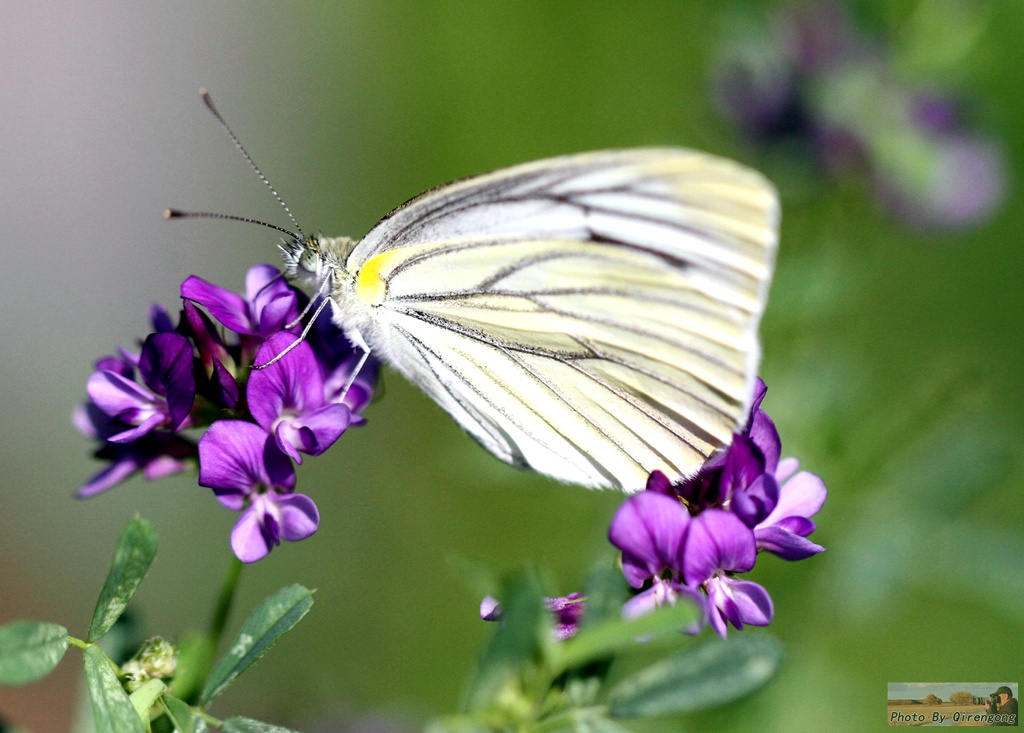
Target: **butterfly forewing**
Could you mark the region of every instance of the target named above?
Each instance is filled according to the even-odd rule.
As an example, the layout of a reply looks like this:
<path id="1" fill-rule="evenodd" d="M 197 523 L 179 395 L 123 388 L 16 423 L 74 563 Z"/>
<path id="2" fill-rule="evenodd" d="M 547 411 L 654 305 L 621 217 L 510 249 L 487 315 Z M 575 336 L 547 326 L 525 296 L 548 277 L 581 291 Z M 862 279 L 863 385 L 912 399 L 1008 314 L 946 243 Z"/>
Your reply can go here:
<path id="1" fill-rule="evenodd" d="M 488 450 L 507 462 L 576 483 L 639 490 L 656 468 L 675 478 L 693 474 L 712 453 L 728 443 L 747 410 L 758 359 L 757 329 L 767 292 L 777 239 L 778 206 L 774 190 L 760 175 L 729 161 L 686 150 L 652 149 L 575 155 L 533 163 L 454 183 L 420 196 L 390 214 L 355 248 L 347 265 L 360 282 L 372 280 L 372 323 L 362 335 L 370 345 L 427 392 Z"/>

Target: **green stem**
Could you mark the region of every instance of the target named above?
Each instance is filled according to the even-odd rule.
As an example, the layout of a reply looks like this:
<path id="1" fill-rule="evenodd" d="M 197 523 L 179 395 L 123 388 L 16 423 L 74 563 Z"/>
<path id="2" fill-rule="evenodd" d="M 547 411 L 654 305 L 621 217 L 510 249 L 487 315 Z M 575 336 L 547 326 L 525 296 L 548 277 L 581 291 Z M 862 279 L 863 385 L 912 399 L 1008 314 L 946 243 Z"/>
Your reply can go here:
<path id="1" fill-rule="evenodd" d="M 222 586 L 220 596 L 211 621 L 208 636 L 214 647 L 219 646 L 219 642 L 224 630 L 233 602 L 243 564 L 238 558 L 232 555 L 228 571 Z"/>
<path id="2" fill-rule="evenodd" d="M 216 652 L 221 640 L 233 604 L 243 563 L 232 556 L 208 629 L 194 649 L 188 661 L 187 670 L 181 669 L 172 684 L 172 692 L 187 703 L 195 705 L 205 682 L 213 668 Z"/>

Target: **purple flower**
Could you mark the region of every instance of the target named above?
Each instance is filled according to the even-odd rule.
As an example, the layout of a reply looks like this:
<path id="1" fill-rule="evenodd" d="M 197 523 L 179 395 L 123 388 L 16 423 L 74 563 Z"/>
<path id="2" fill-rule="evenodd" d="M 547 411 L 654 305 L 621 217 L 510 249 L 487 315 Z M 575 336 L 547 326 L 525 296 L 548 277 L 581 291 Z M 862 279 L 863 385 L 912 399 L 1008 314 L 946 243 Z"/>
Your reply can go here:
<path id="1" fill-rule="evenodd" d="M 723 116 L 758 144 L 776 147 L 789 159 L 800 153 L 815 167 L 835 178 L 861 175 L 885 209 L 910 225 L 939 229 L 964 228 L 988 219 L 1005 199 L 1007 174 L 1004 151 L 964 121 L 954 98 L 932 85 L 915 86 L 903 80 L 898 49 L 890 49 L 881 37 L 859 32 L 850 13 L 839 2 L 821 0 L 781 11 L 751 32 L 752 24 L 736 23 L 742 31 L 722 45 L 712 78 L 712 94 Z M 934 74 L 938 79 L 945 69 L 936 68 Z"/>
<path id="2" fill-rule="evenodd" d="M 223 408 L 232 409 L 239 403 L 239 388 L 236 380 L 237 368 L 234 358 L 207 315 L 198 309 L 192 301 L 186 300 L 183 303 L 183 317 L 187 328 L 196 347 L 199 363 L 202 367 L 201 374 L 205 375 L 205 381 L 197 389 L 214 404 Z"/>
<path id="3" fill-rule="evenodd" d="M 480 605 L 479 613 L 482 620 L 491 621 L 496 621 L 500 620 L 503 614 L 503 608 L 500 602 L 492 596 L 485 596 Z"/>
<path id="4" fill-rule="evenodd" d="M 751 409 L 751 415 L 742 431 L 736 434 L 728 449 L 709 460 L 696 475 L 675 486 L 669 484 L 667 477 L 657 472 L 649 478 L 648 487 L 680 497 L 693 513 L 712 507 L 728 507 L 752 527 L 769 514 L 778 498 L 778 487 L 774 475 L 781 451 L 781 442 L 773 422 L 760 406 L 766 392 L 763 380 L 757 379 Z"/>
<path id="5" fill-rule="evenodd" d="M 213 489 L 217 498 L 226 508 L 243 512 L 231 533 L 231 547 L 242 562 L 254 562 L 266 556 L 281 540 L 296 541 L 304 539 L 315 533 L 319 522 L 319 514 L 313 501 L 305 495 L 294 494 L 295 474 L 289 459 L 277 447 L 272 437 L 259 426 L 244 421 L 222 420 L 213 424 L 199 442 L 200 471 L 198 484 Z"/>
<path id="6" fill-rule="evenodd" d="M 563 641 L 575 635 L 585 610 L 586 600 L 582 593 L 575 592 L 563 597 L 547 597 L 543 599 L 544 607 L 554 615 L 555 626 L 553 630 L 553 635 L 556 641 Z M 481 602 L 479 612 L 482 620 L 491 621 L 501 621 L 503 614 L 503 608 L 500 602 L 492 596 L 486 596 Z"/>
<path id="7" fill-rule="evenodd" d="M 667 572 L 682 572 L 681 556 L 691 516 L 677 499 L 654 492 L 645 491 L 630 497 L 617 511 L 609 528 L 609 541 L 622 551 L 622 568 L 627 581 L 634 588 L 641 588 L 646 582 Z"/>
<path id="8" fill-rule="evenodd" d="M 758 626 L 769 625 L 773 615 L 772 600 L 762 586 L 752 582 L 735 579 L 729 574 L 748 572 L 755 564 L 757 551 L 753 532 L 736 515 L 721 509 L 709 509 L 693 518 L 685 546 L 683 574 L 690 589 L 702 588 L 707 592 L 709 621 L 713 629 L 723 637 L 727 634 L 727 620 L 740 630 L 746 624 Z"/>
<path id="9" fill-rule="evenodd" d="M 261 340 L 270 337 L 298 318 L 300 311 L 298 291 L 291 287 L 275 267 L 263 263 L 253 267 L 247 272 L 245 297 L 210 283 L 196 276 L 189 277 L 181 284 L 181 297 L 203 306 L 219 321 L 229 329 L 241 335 L 256 337 Z"/>
<path id="10" fill-rule="evenodd" d="M 921 158 L 913 160 L 914 166 L 902 160 L 876 167 L 873 178 L 876 194 L 888 210 L 908 223 L 922 228 L 949 229 L 969 227 L 988 219 L 995 211 L 1005 196 L 1007 174 L 1002 152 L 993 141 L 962 130 L 934 135 L 925 127 L 921 132 Z"/>
<path id="11" fill-rule="evenodd" d="M 282 332 L 272 337 L 259 348 L 255 363 L 266 364 L 290 347 L 290 352 L 267 367 L 252 371 L 247 388 L 248 405 L 255 420 L 268 432 L 273 434 L 278 447 L 288 456 L 301 463 L 300 451 L 313 455 L 320 455 L 336 441 L 349 425 L 351 418 L 350 410 L 346 404 L 327 402 L 321 371 L 311 346 L 288 333 Z"/>
<path id="12" fill-rule="evenodd" d="M 76 491 L 77 498 L 88 498 L 101 493 L 141 471 L 148 481 L 182 472 L 194 465 L 198 454 L 196 444 L 182 436 L 161 431 L 154 431 L 132 442 L 126 443 L 103 443 L 94 456 L 109 463 L 92 477 Z M 80 406 L 73 415 L 73 422 L 80 432 L 92 438 L 101 439 L 101 430 L 110 428 L 108 420 L 93 404 Z"/>
<path id="13" fill-rule="evenodd" d="M 661 605 L 675 603 L 683 594 L 699 599 L 708 623 L 724 637 L 729 623 L 739 629 L 746 625 L 768 625 L 774 613 L 771 598 L 762 586 L 733 576 L 752 570 L 760 549 L 790 560 L 804 559 L 825 549 L 805 539 L 816 527 L 809 518 L 819 511 L 827 494 L 821 478 L 806 472 L 795 473 L 799 463 L 794 458 L 780 461 L 781 441 L 772 419 L 759 407 L 767 391 L 763 381 L 757 380 L 749 419 L 726 450 L 710 459 L 696 475 L 675 485 L 663 473 L 656 471 L 649 476 L 646 490 L 627 499 L 612 520 L 608 539 L 622 551 L 622 569 L 627 582 L 639 592 L 622 607 L 626 617 L 644 614 Z M 685 631 L 696 633 L 700 625 Z"/>
<path id="14" fill-rule="evenodd" d="M 573 636 L 577 631 L 584 612 L 586 604 L 584 594 L 575 591 L 567 596 L 544 599 L 545 608 L 555 616 L 554 634 L 556 641 L 563 641 Z"/>
<path id="15" fill-rule="evenodd" d="M 138 472 L 153 479 L 193 467 L 198 457 L 200 484 L 212 488 L 220 503 L 242 513 L 232 532 L 231 543 L 236 555 L 248 563 L 260 559 L 283 540 L 302 540 L 315 532 L 320 518 L 311 498 L 294 492 L 295 475 L 291 459 L 301 463 L 303 454 L 320 455 L 352 424 L 363 420 L 352 413 L 369 403 L 378 366 L 373 360 L 365 360 L 328 317 L 320 318 L 308 341 L 301 342 L 285 328 L 298 321 L 306 296 L 291 286 L 268 264 L 249 269 L 244 297 L 192 276 L 182 283 L 183 310 L 177 327 L 163 307 L 152 306 L 150 316 L 155 331 L 146 339 L 138 356 L 126 350 L 100 360 L 88 384 L 89 401 L 72 417 L 79 430 L 102 444 L 94 455 L 109 463 L 77 491 L 79 497 L 94 496 Z M 176 434 L 185 428 L 208 430 L 197 444 Z M 265 368 L 252 370 L 256 357 Z M 225 337 L 225 328 L 236 335 Z"/>
<path id="16" fill-rule="evenodd" d="M 159 333 L 170 332 L 176 330 L 170 315 L 166 309 L 160 304 L 155 303 L 150 306 L 149 316 L 155 333 Z"/>
<path id="17" fill-rule="evenodd" d="M 616 512 L 609 529 L 609 541 L 622 551 L 622 569 L 628 583 L 635 589 L 643 590 L 623 606 L 623 617 L 632 618 L 647 613 L 662 605 L 673 605 L 684 596 L 696 601 L 699 607 L 706 611 L 703 595 L 683 583 L 684 550 L 691 521 L 691 516 L 676 497 L 650 490 L 633 495 Z M 695 634 L 704 623 L 700 621 L 683 631 Z"/>
<path id="18" fill-rule="evenodd" d="M 192 369 L 192 348 L 186 338 L 175 332 L 150 334 L 144 343 L 138 365 L 145 387 L 124 376 L 125 370 L 103 369 L 94 373 L 89 379 L 87 390 L 93 405 L 109 419 L 109 425 L 123 428 L 108 430 L 102 437 L 109 442 L 124 443 L 135 441 L 158 427 L 168 428 L 173 431 L 185 427 L 195 396 L 195 387 Z"/>

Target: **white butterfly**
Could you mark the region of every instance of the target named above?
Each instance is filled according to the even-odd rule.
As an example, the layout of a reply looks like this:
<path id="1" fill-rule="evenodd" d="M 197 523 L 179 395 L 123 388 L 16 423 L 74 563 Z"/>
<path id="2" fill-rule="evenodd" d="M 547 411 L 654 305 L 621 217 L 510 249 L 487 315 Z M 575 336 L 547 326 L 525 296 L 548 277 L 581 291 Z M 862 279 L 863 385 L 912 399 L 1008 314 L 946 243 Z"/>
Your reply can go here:
<path id="1" fill-rule="evenodd" d="M 393 210 L 360 241 L 294 233 L 259 221 L 290 236 L 282 243 L 287 273 L 304 281 L 331 302 L 334 319 L 352 341 L 397 368 L 455 418 L 468 433 L 501 460 L 569 482 L 638 492 L 655 469 L 675 480 L 695 473 L 712 454 L 728 445 L 747 415 L 759 358 L 757 331 L 766 300 L 778 241 L 779 202 L 774 188 L 762 175 L 727 159 L 675 147 L 574 154 L 526 164 L 440 186 Z M 204 89 L 201 98 L 278 201 L 285 206 L 213 105 Z M 168 217 L 251 218 L 168 211 Z"/>
<path id="2" fill-rule="evenodd" d="M 684 149 L 655 148 L 577 154 L 526 164 L 442 186 L 417 197 L 390 213 L 359 242 L 344 238 L 296 236 L 282 243 L 287 271 L 330 298 L 336 324 L 424 390 L 485 448 L 505 462 L 585 486 L 640 490 L 654 469 L 675 479 L 693 474 L 745 421 L 759 358 L 757 327 L 764 308 L 776 250 L 779 209 L 775 189 L 760 174 L 725 159 Z"/>

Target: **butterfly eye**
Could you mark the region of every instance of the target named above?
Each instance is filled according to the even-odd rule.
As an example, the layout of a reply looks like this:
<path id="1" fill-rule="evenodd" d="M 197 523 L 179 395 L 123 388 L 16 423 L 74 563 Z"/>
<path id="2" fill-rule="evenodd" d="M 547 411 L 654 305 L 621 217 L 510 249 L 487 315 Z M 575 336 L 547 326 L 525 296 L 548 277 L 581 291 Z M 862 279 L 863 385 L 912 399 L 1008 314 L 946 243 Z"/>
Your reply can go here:
<path id="1" fill-rule="evenodd" d="M 299 266 L 306 271 L 310 273 L 315 273 L 317 268 L 317 257 L 316 253 L 309 249 L 305 249 L 302 253 L 299 259 Z"/>

